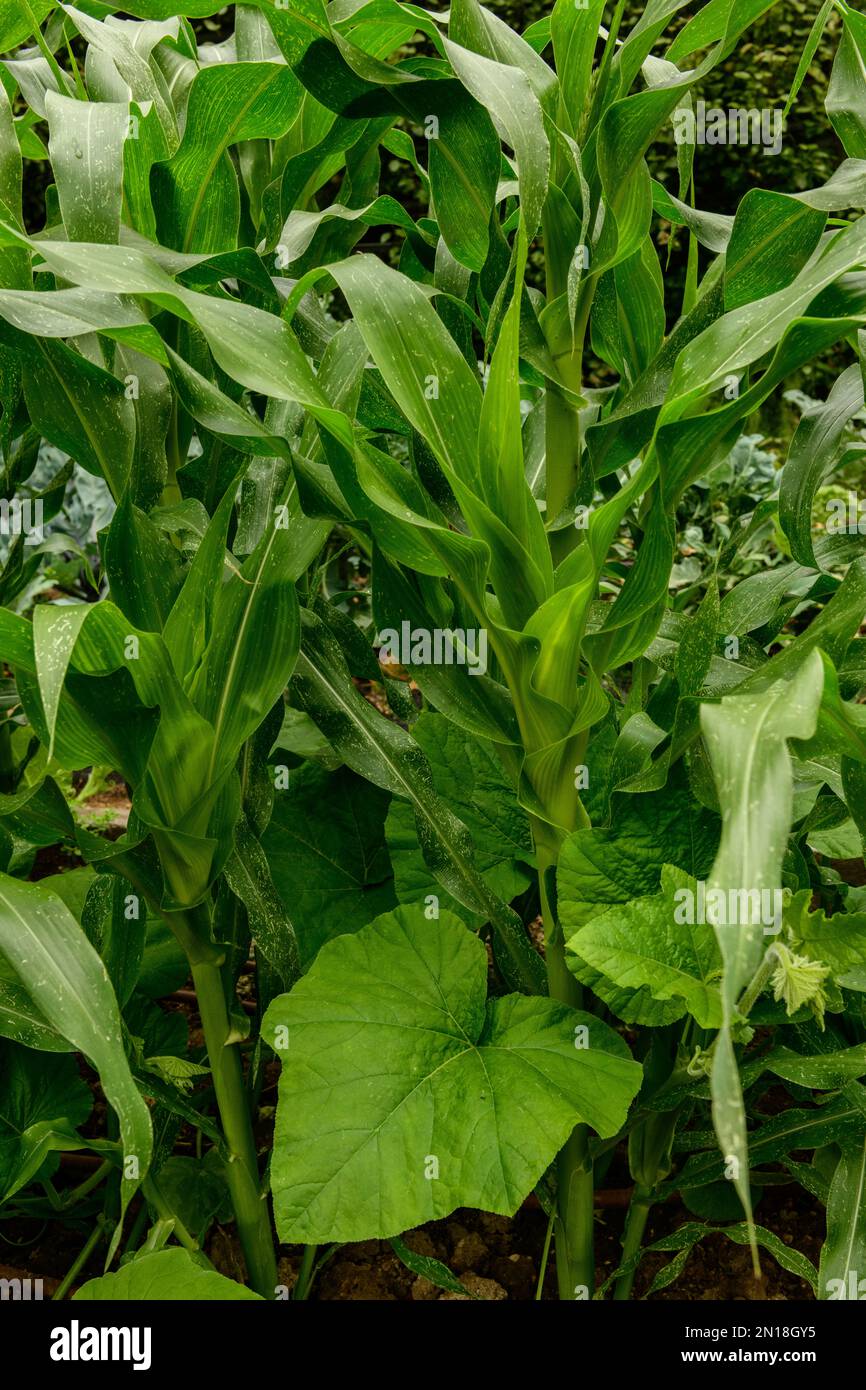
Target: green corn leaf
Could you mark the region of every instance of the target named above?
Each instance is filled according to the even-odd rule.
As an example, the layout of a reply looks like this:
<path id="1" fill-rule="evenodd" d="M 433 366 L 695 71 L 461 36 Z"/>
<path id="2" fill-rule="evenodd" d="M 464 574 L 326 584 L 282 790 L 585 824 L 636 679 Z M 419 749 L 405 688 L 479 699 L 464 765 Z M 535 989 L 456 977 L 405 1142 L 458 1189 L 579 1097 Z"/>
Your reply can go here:
<path id="1" fill-rule="evenodd" d="M 678 358 L 667 406 L 662 418 L 670 418 L 674 401 L 678 412 L 689 401 L 730 375 L 736 374 L 773 348 L 797 317 L 824 288 L 861 261 L 866 253 L 866 228 L 858 221 L 835 236 L 823 254 L 809 263 L 788 287 L 765 297 L 756 304 L 744 305 L 726 314 L 690 343 Z"/>
<path id="2" fill-rule="evenodd" d="M 199 544 L 179 592 L 164 623 L 165 643 L 178 677 L 186 689 L 195 675 L 213 631 L 215 604 L 222 585 L 229 525 L 234 503 L 234 488 L 230 486 L 223 496 Z"/>
<path id="3" fill-rule="evenodd" d="M 866 794 L 866 768 L 863 763 L 843 756 L 841 767 L 842 785 L 846 802 L 861 836 L 861 845 L 866 855 Z"/>
<path id="4" fill-rule="evenodd" d="M 819 242 L 825 226 L 825 218 L 821 211 L 798 199 L 757 189 L 747 191 L 737 210 L 726 249 L 724 276 L 726 310 L 733 310 L 783 289 L 803 270 Z"/>
<path id="5" fill-rule="evenodd" d="M 161 632 L 172 609 L 183 578 L 178 553 L 167 538 L 131 500 L 126 493 L 112 520 L 105 546 L 104 557 L 113 601 L 127 615 L 134 626 L 153 632 Z"/>
<path id="6" fill-rule="evenodd" d="M 512 614 L 517 627 L 543 596 L 549 581 L 532 556 L 475 492 L 478 469 L 478 442 L 483 396 L 477 379 L 421 289 L 369 256 L 359 256 L 329 269 L 349 301 L 368 348 L 402 411 L 431 447 L 481 539 L 489 540 L 489 561 L 493 568 L 493 581 L 506 614 Z M 526 507 L 537 510 L 522 478 L 521 489 L 526 491 Z M 529 538 L 534 545 L 539 532 L 536 528 Z"/>
<path id="7" fill-rule="evenodd" d="M 10 101 L 4 87 L 0 83 L 0 214 L 15 225 L 22 227 L 23 169 L 21 151 L 16 133 Z M 29 256 L 25 248 L 5 247 L 0 250 L 0 285 L 15 289 L 26 289 L 30 287 Z"/>
<path id="8" fill-rule="evenodd" d="M 538 100 L 546 110 L 551 111 L 559 85 L 555 73 L 527 41 L 525 36 L 521 37 L 491 10 L 479 4 L 477 0 L 456 0 L 449 8 L 449 38 L 462 46 L 501 64 L 518 68 L 525 74 Z"/>
<path id="9" fill-rule="evenodd" d="M 64 227 L 70 240 L 89 242 L 117 242 L 122 204 L 124 147 L 130 131 L 130 110 L 128 105 L 115 102 L 83 102 L 49 91 L 46 95 L 46 111 L 49 127 L 49 153 L 58 191 Z"/>
<path id="10" fill-rule="evenodd" d="M 81 925 L 103 962 L 119 1005 L 122 1010 L 128 1002 L 137 983 L 144 950 L 147 925 L 147 908 L 135 894 L 130 900 L 128 883 L 116 875 L 99 874 L 91 883 L 81 914 Z"/>
<path id="11" fill-rule="evenodd" d="M 812 513 L 815 493 L 838 457 L 840 444 L 851 417 L 864 407 L 863 373 L 856 363 L 837 378 L 825 402 L 805 412 L 793 438 L 782 474 L 779 497 L 779 521 L 790 543 L 792 556 L 803 565 L 817 567 L 812 535 Z"/>
<path id="12" fill-rule="evenodd" d="M 237 142 L 283 136 L 297 115 L 301 99 L 300 85 L 288 66 L 271 62 L 219 64 L 201 69 L 191 87 L 182 142 L 170 161 L 156 165 L 154 173 L 154 197 L 158 210 L 157 223 L 161 241 L 184 251 L 224 251 L 236 244 L 240 212 L 238 176 L 227 152 Z"/>
<path id="13" fill-rule="evenodd" d="M 419 1254 L 408 1247 L 400 1237 L 392 1237 L 390 1241 L 391 1247 L 405 1266 L 413 1273 L 428 1280 L 437 1287 L 461 1297 L 476 1300 L 478 1296 L 470 1292 L 442 1262 L 432 1257 Z"/>
<path id="14" fill-rule="evenodd" d="M 645 244 L 632 256 L 601 276 L 596 290 L 591 321 L 593 350 L 611 365 L 626 382 L 636 382 L 655 357 L 662 341 L 665 324 L 662 281 L 657 256 L 649 243 Z"/>
<path id="15" fill-rule="evenodd" d="M 48 733 L 48 758 L 53 757 L 57 719 L 61 696 L 70 660 L 84 621 L 90 611 L 89 605 L 60 606 L 40 605 L 35 611 L 33 624 L 35 665 Z"/>
<path id="16" fill-rule="evenodd" d="M 500 162 L 496 132 L 484 109 L 455 80 L 420 81 L 393 64 L 363 65 L 365 73 L 358 75 L 357 51 L 343 43 L 339 48 L 322 40 L 314 40 L 295 69 L 308 91 L 324 105 L 344 116 L 378 116 L 389 126 L 394 115 L 403 115 L 422 127 L 429 144 L 430 191 L 440 230 L 455 258 L 472 269 L 480 269 L 486 259 L 489 242 L 489 221 L 495 195 Z M 346 61 L 351 55 L 356 70 Z"/>
<path id="17" fill-rule="evenodd" d="M 196 324 L 204 334 L 219 366 L 249 389 L 283 400 L 297 400 L 348 443 L 351 438 L 347 423 L 326 402 L 317 387 L 314 373 L 287 323 L 253 306 L 184 289 L 162 269 L 155 259 L 134 247 L 81 245 L 42 241 L 39 249 L 54 271 L 86 287 L 113 293 L 142 295 L 167 304 L 180 316 Z"/>
<path id="18" fill-rule="evenodd" d="M 48 294 L 8 289 L 0 292 L 0 302 L 5 320 L 21 332 L 51 339 L 73 337 L 89 333 L 96 329 L 115 330 L 132 329 L 146 325 L 146 319 L 133 305 L 125 303 L 119 296 L 84 291 L 78 288 L 67 288 Z"/>
<path id="19" fill-rule="evenodd" d="M 349 766 L 381 788 L 409 801 L 415 813 L 418 839 L 428 867 L 451 894 L 472 911 L 492 923 L 501 951 L 501 963 L 509 979 L 534 993 L 544 991 L 542 966 L 518 917 L 489 890 L 474 864 L 471 840 L 463 823 L 451 814 L 436 795 L 422 750 L 399 725 L 383 719 L 354 689 L 338 647 L 321 626 L 305 614 L 303 643 L 293 687 L 297 702 L 307 711 Z"/>
<path id="20" fill-rule="evenodd" d="M 75 7 L 59 4 L 73 26 L 101 57 L 113 65 L 137 103 L 151 102 L 156 112 L 168 151 L 172 154 L 178 143 L 177 124 L 167 85 L 161 73 L 154 63 L 148 61 L 149 53 L 141 53 L 123 27 L 98 21 Z"/>
<path id="21" fill-rule="evenodd" d="M 528 239 L 533 237 L 538 228 L 547 191 L 550 155 L 541 106 L 525 73 L 519 69 L 491 60 L 445 39 L 445 51 L 457 76 L 479 103 L 488 109 L 495 125 L 515 151 L 521 195 L 521 211 Z"/>
<path id="22" fill-rule="evenodd" d="M 32 1050 L 61 1053 L 74 1051 L 74 1047 L 49 1024 L 20 983 L 11 969 L 3 959 L 0 963 L 0 1035 Z M 6 978 L 7 968 L 10 978 Z"/>
<path id="23" fill-rule="evenodd" d="M 811 1150 L 859 1136 L 862 1132 L 862 1107 L 846 1094 L 820 1108 L 792 1109 L 765 1122 L 750 1135 L 750 1151 L 753 1169 L 764 1163 L 773 1163 L 783 1156 L 802 1150 Z M 715 1151 L 692 1154 L 677 1175 L 660 1189 L 661 1195 L 675 1188 L 685 1190 L 722 1180 L 725 1173 L 725 1163 L 716 1146 Z M 706 1135 L 707 1141 L 711 1142 L 713 1135 Z"/>
<path id="24" fill-rule="evenodd" d="M 839 1300 L 858 1300 L 861 1296 L 862 1269 L 866 1258 L 866 1139 L 858 1143 L 844 1141 L 839 1162 L 832 1180 L 827 1201 L 827 1236 L 821 1252 L 818 1288 L 818 1297 Z"/>
<path id="25" fill-rule="evenodd" d="M 33 35 L 34 24 L 41 24 L 54 7 L 54 0 L 31 0 L 29 11 L 23 11 L 16 0 L 0 0 L 0 52 L 6 53 L 16 48 Z"/>
<path id="26" fill-rule="evenodd" d="M 490 508 L 519 540 L 542 572 L 547 587 L 552 587 L 552 569 L 542 520 L 534 499 L 526 485 L 522 441 L 518 366 L 520 335 L 520 291 L 526 263 L 526 238 L 522 227 L 517 238 L 514 291 L 492 357 L 479 419 L 478 456 L 482 491 Z"/>
<path id="27" fill-rule="evenodd" d="M 734 1160 L 734 1181 L 750 1225 L 749 1155 L 742 1095 L 730 1030 L 739 995 L 758 968 L 767 945 L 765 914 L 754 910 L 754 895 L 779 893 L 782 860 L 792 813 L 792 773 L 786 738 L 808 737 L 814 732 L 824 679 L 823 665 L 816 651 L 805 658 L 797 675 L 758 696 L 732 695 L 716 706 L 702 704 L 701 721 L 723 815 L 722 838 L 706 891 L 719 890 L 727 906 L 713 922 L 723 960 L 722 994 L 724 1025 L 716 1041 L 712 1072 L 713 1118 L 721 1150 L 727 1161 Z M 741 903 L 743 893 L 749 895 L 746 912 L 730 903 Z"/>
<path id="28" fill-rule="evenodd" d="M 776 1047 L 765 1060 L 766 1069 L 792 1083 L 818 1090 L 837 1090 L 866 1074 L 866 1046 L 861 1044 L 843 1050 L 812 1057 L 803 1056 L 784 1047 Z"/>
<path id="29" fill-rule="evenodd" d="M 692 1251 L 701 1240 L 712 1234 L 722 1235 L 740 1245 L 748 1244 L 752 1239 L 775 1258 L 778 1265 L 804 1280 L 814 1293 L 818 1287 L 817 1272 L 811 1262 L 798 1251 L 791 1249 L 773 1232 L 759 1225 L 750 1229 L 744 1222 L 738 1225 L 712 1226 L 689 1222 L 677 1231 L 645 1247 L 644 1251 L 621 1264 L 604 1282 L 596 1292 L 595 1297 L 600 1298 L 618 1277 L 636 1268 L 645 1253 L 652 1251 L 665 1252 L 677 1251 L 676 1257 L 656 1273 L 644 1297 L 648 1298 L 653 1294 L 669 1286 L 680 1276 Z"/>
<path id="30" fill-rule="evenodd" d="M 248 914 L 250 930 L 257 949 L 272 968 L 283 987 L 289 988 L 300 974 L 301 964 L 298 941 L 293 923 L 281 901 L 271 876 L 270 863 L 263 848 L 243 815 L 234 827 L 234 849 L 225 867 L 226 879 L 233 893 L 244 905 Z M 294 913 L 296 904 L 290 899 Z"/>
<path id="31" fill-rule="evenodd" d="M 392 225 L 402 227 L 410 236 L 418 234 L 416 224 L 410 215 L 390 196 L 382 196 L 362 208 L 350 208 L 338 203 L 332 204 L 320 211 L 309 211 L 298 209 L 291 212 L 280 235 L 279 250 L 287 266 L 305 253 L 319 228 L 335 219 L 347 223 L 358 222 L 366 226 Z"/>
<path id="32" fill-rule="evenodd" d="M 802 87 L 817 51 L 829 17 L 834 7 L 833 0 L 824 0 L 814 20 L 804 49 L 800 56 L 797 68 L 786 102 L 783 115 L 787 117 Z"/>
<path id="33" fill-rule="evenodd" d="M 825 101 L 826 111 L 847 154 L 858 159 L 866 158 L 866 97 L 864 93 L 864 76 L 866 72 L 866 20 L 862 14 L 846 6 L 844 11 L 843 30 L 832 69 Z"/>
<path id="34" fill-rule="evenodd" d="M 466 666 L 440 666 L 412 664 L 410 647 L 408 668 L 421 690 L 428 694 L 434 705 L 460 728 L 477 737 L 489 739 L 498 744 L 516 746 L 520 740 L 511 697 L 503 685 L 478 669 L 471 674 Z M 390 562 L 385 554 L 377 553 L 374 568 L 373 604 L 379 634 L 390 628 L 400 634 L 403 622 L 409 622 L 409 632 L 427 627 L 432 607 L 429 594 L 423 595 L 409 574 Z M 454 625 L 451 604 L 445 604 L 442 614 L 442 628 Z"/>
<path id="35" fill-rule="evenodd" d="M 48 439 L 73 456 L 90 472 L 105 479 L 113 495 L 119 499 L 128 484 L 134 449 L 134 429 L 130 402 L 126 399 L 122 383 L 60 342 L 34 339 L 22 355 L 24 395 L 32 420 Z"/>
<path id="36" fill-rule="evenodd" d="M 716 41 L 722 41 L 724 57 L 729 52 L 737 35 L 773 6 L 777 0 L 709 0 L 678 34 L 668 49 L 668 56 L 673 63 Z"/>
<path id="37" fill-rule="evenodd" d="M 767 368 L 748 390 L 735 394 L 725 405 L 721 381 L 717 384 L 719 404 L 709 412 L 679 419 L 682 401 L 671 402 L 658 417 L 655 441 L 664 493 L 668 502 L 678 498 L 683 488 L 724 457 L 734 445 L 739 431 L 739 422 L 767 398 L 773 389 L 800 365 L 862 325 L 862 319 L 804 317 L 794 320 L 785 331 Z M 720 325 L 742 313 L 749 314 L 754 323 L 762 312 L 753 305 L 725 316 Z M 726 375 L 728 385 L 739 381 L 738 369 Z"/>
<path id="38" fill-rule="evenodd" d="M 125 1167 L 121 1183 L 121 1218 L 110 1244 L 109 1257 L 113 1254 L 121 1235 L 123 1213 L 149 1167 L 152 1143 L 150 1114 L 133 1081 L 124 1052 L 118 1006 L 103 965 L 69 910 L 51 893 L 39 885 L 19 883 L 3 874 L 0 878 L 0 948 L 46 1020 L 88 1058 L 99 1073 L 102 1087 L 118 1118 Z"/>
<path id="39" fill-rule="evenodd" d="M 297 656 L 299 641 L 298 602 L 293 580 L 312 556 L 299 550 L 292 527 L 285 522 L 278 508 L 270 527 L 243 566 L 220 587 L 213 609 L 213 628 L 188 692 L 194 705 L 215 729 L 210 770 L 234 761 L 243 743 L 260 725 L 287 683 Z M 303 518 L 298 527 L 304 534 L 308 529 Z"/>

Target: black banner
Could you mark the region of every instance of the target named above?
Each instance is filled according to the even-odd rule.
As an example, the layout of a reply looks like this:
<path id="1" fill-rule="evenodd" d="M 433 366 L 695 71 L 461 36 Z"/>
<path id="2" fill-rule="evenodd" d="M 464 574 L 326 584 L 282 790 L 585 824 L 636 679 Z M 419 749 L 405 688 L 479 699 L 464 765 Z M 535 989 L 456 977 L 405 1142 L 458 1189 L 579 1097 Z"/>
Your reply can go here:
<path id="1" fill-rule="evenodd" d="M 563 1341 L 558 1343 L 557 1364 L 562 1369 L 572 1361 L 574 1374 L 598 1360 L 615 1372 L 661 1373 L 692 1370 L 699 1378 L 707 1367 L 787 1369 L 793 1365 L 826 1375 L 861 1361 L 866 1323 L 858 1302 L 733 1302 L 673 1301 L 523 1305 L 482 1313 L 477 1303 L 460 1313 L 434 1313 L 432 1304 L 418 1303 L 307 1303 L 302 1309 L 280 1301 L 267 1313 L 252 1303 L 196 1304 L 67 1303 L 9 1298 L 0 1301 L 0 1328 L 4 1349 L 25 1347 L 29 1367 L 52 1380 L 104 1368 L 138 1375 L 185 1376 L 200 1384 L 202 1375 L 242 1373 L 251 1381 L 263 1367 L 281 1365 L 289 1376 L 294 1363 L 299 1371 L 315 1347 L 332 1375 L 343 1356 L 356 1372 L 381 1361 L 384 1347 L 400 1355 L 403 1337 L 410 1335 L 429 1375 L 431 1351 L 446 1366 L 452 1357 L 465 1373 L 467 1356 L 474 1354 L 489 1371 L 500 1356 L 511 1357 L 519 1339 L 528 1357 L 540 1333 L 549 1334 L 551 1316 Z M 519 1330 L 514 1316 L 527 1318 Z"/>

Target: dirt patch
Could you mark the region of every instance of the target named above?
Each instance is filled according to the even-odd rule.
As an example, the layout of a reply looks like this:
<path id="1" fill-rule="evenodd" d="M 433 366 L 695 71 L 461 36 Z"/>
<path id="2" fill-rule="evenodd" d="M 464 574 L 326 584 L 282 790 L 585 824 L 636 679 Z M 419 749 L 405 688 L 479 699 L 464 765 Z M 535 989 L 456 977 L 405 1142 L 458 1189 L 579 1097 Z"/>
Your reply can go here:
<path id="1" fill-rule="evenodd" d="M 443 1262 L 474 1296 L 485 1301 L 530 1301 L 535 1299 L 547 1221 L 542 1209 L 526 1204 L 513 1219 L 464 1209 L 406 1234 L 404 1244 L 417 1253 Z M 721 1233 L 709 1236 L 694 1248 L 679 1279 L 672 1285 L 651 1295 L 651 1300 L 719 1301 L 810 1300 L 813 1296 L 809 1284 L 781 1268 L 769 1254 L 762 1254 L 762 1280 L 753 1279 L 749 1249 L 734 1244 Z M 445 1292 L 406 1267 L 386 1241 L 370 1241 L 341 1247 L 323 1268 L 311 1297 L 323 1301 L 452 1301 L 461 1295 Z M 823 1209 L 794 1186 L 770 1189 L 758 1207 L 757 1219 L 788 1245 L 816 1263 L 824 1233 Z M 618 1265 L 625 1212 L 622 1207 L 606 1206 L 596 1212 L 597 1283 L 601 1284 Z M 676 1200 L 655 1208 L 648 1221 L 647 1245 L 697 1219 Z M 646 1254 L 636 1276 L 633 1297 L 644 1297 L 658 1272 L 673 1258 L 673 1253 Z M 285 1251 L 282 1268 L 286 1283 L 293 1284 L 302 1255 L 299 1246 Z M 554 1260 L 550 1257 L 541 1298 L 555 1301 L 557 1294 Z"/>

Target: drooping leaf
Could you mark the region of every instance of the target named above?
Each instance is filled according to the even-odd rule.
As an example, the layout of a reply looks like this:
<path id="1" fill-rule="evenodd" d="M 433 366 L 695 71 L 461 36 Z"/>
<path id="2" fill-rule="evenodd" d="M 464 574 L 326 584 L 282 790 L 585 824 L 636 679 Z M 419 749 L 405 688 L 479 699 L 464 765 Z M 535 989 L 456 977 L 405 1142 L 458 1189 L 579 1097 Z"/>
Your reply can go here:
<path id="1" fill-rule="evenodd" d="M 124 1051 L 118 1006 L 104 967 L 76 921 L 58 898 L 37 884 L 23 884 L 5 875 L 0 878 L 0 948 L 47 1021 L 90 1060 L 99 1073 L 105 1095 L 117 1115 L 125 1161 L 121 1190 L 121 1214 L 148 1170 L 152 1144 L 150 1114 L 134 1083 Z M 114 1250 L 121 1234 L 122 1220 L 115 1232 L 110 1249 Z"/>
<path id="2" fill-rule="evenodd" d="M 763 906 L 764 893 L 780 894 L 782 861 L 791 820 L 793 785 L 787 737 L 809 737 L 814 729 L 824 681 L 824 669 L 818 653 L 812 651 L 793 680 L 781 682 L 758 696 L 742 694 L 727 697 L 718 705 L 701 705 L 701 720 L 722 811 L 722 840 L 706 887 L 719 893 L 726 906 L 715 915 L 714 925 L 723 961 L 722 994 L 724 1025 L 716 1040 L 712 1074 L 713 1120 L 722 1153 L 734 1162 L 734 1182 L 751 1225 L 748 1142 L 740 1081 L 730 1031 L 738 998 L 759 965 L 775 925 L 767 926 Z"/>

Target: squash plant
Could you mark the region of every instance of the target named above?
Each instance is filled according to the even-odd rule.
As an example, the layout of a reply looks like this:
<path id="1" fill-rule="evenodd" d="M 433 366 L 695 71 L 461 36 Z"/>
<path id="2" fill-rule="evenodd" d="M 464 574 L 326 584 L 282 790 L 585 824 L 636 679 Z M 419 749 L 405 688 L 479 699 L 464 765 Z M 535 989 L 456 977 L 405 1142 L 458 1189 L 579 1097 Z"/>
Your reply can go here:
<path id="1" fill-rule="evenodd" d="M 53 1151 L 89 1144 L 104 1155 L 107 1270 L 82 1296 L 135 1298 L 157 1278 L 170 1297 L 244 1296 L 241 1285 L 219 1284 L 173 1195 L 171 1145 L 183 1120 L 202 1134 L 229 1194 L 253 1292 L 271 1298 L 278 1287 L 268 1193 L 280 1241 L 307 1245 L 299 1288 L 305 1294 L 320 1245 L 387 1236 L 468 1205 L 511 1214 L 534 1188 L 550 1217 L 561 1299 L 594 1296 L 593 1192 L 624 1142 L 634 1184 L 615 1296 L 628 1297 L 650 1206 L 674 1188 L 712 1218 L 735 1190 L 746 1220 L 724 1229 L 839 1296 L 863 1248 L 866 915 L 821 857 L 863 835 L 866 566 L 860 529 L 814 531 L 814 498 L 832 467 L 851 468 L 863 402 L 866 244 L 862 18 L 846 6 L 826 109 L 847 156 L 825 186 L 787 195 L 751 189 L 730 217 L 694 206 L 694 143 L 681 143 L 676 193 L 651 178 L 651 146 L 687 126 L 702 81 L 768 4 L 711 0 L 669 39 L 677 0 L 654 0 L 623 37 L 623 5 L 563 0 L 521 37 L 475 0 L 457 0 L 446 15 L 390 0 L 239 4 L 232 38 L 203 45 L 190 24 L 214 4 L 132 0 L 118 19 L 107 5 L 49 5 L 3 17 L 0 131 L 0 354 L 6 494 L 26 483 L 42 438 L 106 481 L 117 508 L 102 537 L 100 598 L 17 611 L 13 583 L 0 613 L 0 653 L 15 689 L 2 727 L 1 1028 L 10 1076 L 44 1053 L 81 1052 L 96 1069 L 115 1118 L 105 1139 L 83 1140 L 75 1111 L 19 1126 L 0 1198 L 50 1177 Z M 832 349 L 849 366 L 795 430 L 775 495 L 723 539 L 685 604 L 671 605 L 670 576 L 692 486 L 724 461 L 761 403 Z M 754 1193 L 777 1161 L 829 1206 L 820 1272 L 753 1222 Z M 193 978 L 206 1044 L 200 1061 L 160 1051 L 155 958 L 175 942 Z M 61 790 L 71 771 L 112 769 L 132 795 L 127 831 L 111 840 L 81 822 Z M 332 581 L 334 546 L 349 548 L 371 577 L 372 631 L 352 622 Z M 273 1149 L 263 1176 L 251 1122 L 268 1048 L 282 1065 Z M 62 880 L 26 882 L 37 846 L 73 844 L 87 866 L 83 906 Z M 688 262 L 676 314 L 653 237 L 656 216 L 683 231 Z M 50 165 L 45 227 L 28 226 L 22 213 L 22 160 Z M 404 163 L 418 181 L 414 208 L 379 190 L 383 159 Z M 254 941 L 258 1009 L 250 1038 L 234 986 Z M 762 539 L 790 559 L 740 579 L 739 555 Z M 808 1104 L 767 1121 L 760 1100 L 777 1079 Z M 400 233 L 398 262 L 356 248 L 373 227 Z M 709 1227 L 699 1220 L 678 1232 L 671 1278 Z M 374 679 L 397 717 L 385 719 L 357 686 Z M 145 1218 L 125 1218 L 140 1185 Z M 590 352 L 606 384 L 588 386 Z M 541 915 L 543 953 L 527 928 Z"/>

